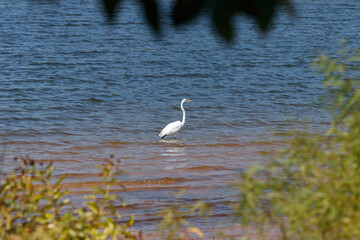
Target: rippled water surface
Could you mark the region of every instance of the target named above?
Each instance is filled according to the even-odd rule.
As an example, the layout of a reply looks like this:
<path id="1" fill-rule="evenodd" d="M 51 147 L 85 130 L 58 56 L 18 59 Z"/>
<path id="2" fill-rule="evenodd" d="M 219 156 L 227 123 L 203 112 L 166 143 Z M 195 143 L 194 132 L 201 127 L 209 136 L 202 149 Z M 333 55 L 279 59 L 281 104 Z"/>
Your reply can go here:
<path id="1" fill-rule="evenodd" d="M 5 1 L 0 6 L 0 30 L 0 132 L 5 158 L 2 169 L 9 170 L 14 166 L 13 156 L 29 155 L 37 160 L 54 161 L 57 174 L 69 174 L 65 185 L 80 196 L 99 180 L 98 170 L 93 166 L 112 154 L 121 160 L 120 166 L 126 171 L 120 178 L 128 188 L 122 194 L 129 206 L 124 212 L 136 214 L 138 229 L 148 229 L 157 219 L 153 216 L 158 210 L 174 201 L 174 194 L 184 187 L 188 189 L 183 198 L 189 202 L 202 198 L 214 206 L 214 215 L 221 219 L 218 223 L 230 224 L 228 202 L 234 201 L 236 193 L 223 186 L 249 165 L 264 160 L 262 153 L 277 145 L 280 135 L 306 118 L 312 131 L 325 130 L 328 119 L 315 100 L 322 94 L 321 77 L 315 74 L 309 64 L 319 51 L 332 52 L 337 49 L 340 38 L 348 38 L 350 46 L 355 45 L 360 36 L 360 2 L 351 0 L 306 2 L 296 0 L 297 18 L 292 18 L 283 13 L 276 18 L 274 27 L 266 36 L 255 30 L 253 22 L 244 17 L 239 17 L 237 41 L 231 45 L 224 44 L 215 36 L 205 17 L 200 17 L 195 24 L 174 29 L 164 20 L 163 36 L 159 38 L 152 34 L 137 7 L 125 0 L 121 8 L 121 13 L 114 23 L 107 24 L 98 1 L 63 0 L 53 1 Z M 194 102 L 185 104 L 187 123 L 175 139 L 161 140 L 157 135 L 167 123 L 181 119 L 180 100 L 186 97 Z"/>

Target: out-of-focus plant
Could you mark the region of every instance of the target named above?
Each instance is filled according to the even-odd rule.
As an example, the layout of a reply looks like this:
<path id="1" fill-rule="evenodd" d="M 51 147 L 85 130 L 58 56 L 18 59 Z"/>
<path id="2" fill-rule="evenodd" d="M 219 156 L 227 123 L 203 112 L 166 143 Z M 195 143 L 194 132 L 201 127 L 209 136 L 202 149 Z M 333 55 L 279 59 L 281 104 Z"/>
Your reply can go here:
<path id="1" fill-rule="evenodd" d="M 3 179 L 0 186 L 0 239 L 6 239 L 13 235 L 20 235 L 32 233 L 37 230 L 37 226 L 51 226 L 59 217 L 62 207 L 68 203 L 67 199 L 60 200 L 67 192 L 61 190 L 59 186 L 62 180 L 62 177 L 54 184 L 49 183 L 54 167 L 50 164 L 41 169 L 36 169 L 36 165 L 34 161 L 30 159 L 22 159 L 22 166 L 14 171 Z"/>
<path id="2" fill-rule="evenodd" d="M 235 188 L 240 191 L 240 200 L 234 207 L 239 220 L 246 226 L 258 226 L 259 236 L 270 228 L 277 229 L 280 239 L 360 239 L 360 89 L 360 52 L 343 48 L 335 57 L 321 56 L 314 61 L 314 65 L 324 76 L 324 85 L 326 89 L 326 99 L 333 115 L 333 120 L 327 132 L 317 134 L 306 131 L 298 131 L 292 135 L 288 147 L 280 153 L 273 156 L 261 166 L 257 166 L 249 169 L 242 174 L 238 183 L 234 184 Z"/>
<path id="3" fill-rule="evenodd" d="M 192 225 L 187 219 L 190 217 L 205 217 L 209 215 L 210 211 L 210 207 L 202 201 L 199 201 L 194 204 L 190 204 L 186 203 L 178 204 L 171 205 L 170 207 L 162 209 L 157 215 L 162 216 L 162 220 L 158 226 L 158 229 L 161 235 L 161 239 L 172 240 L 183 240 L 194 239 L 190 236 L 195 236 L 199 239 L 204 239 L 204 235 L 202 231 L 198 228 Z M 178 195 L 179 198 L 185 191 L 181 191 Z"/>
<path id="4" fill-rule="evenodd" d="M 120 172 L 114 170 L 114 165 L 112 161 L 108 160 L 105 164 L 98 166 L 103 171 L 103 183 L 104 187 L 96 187 L 91 195 L 85 196 L 84 206 L 69 210 L 69 199 L 64 197 L 69 193 L 61 188 L 61 183 L 64 178 L 60 178 L 54 183 L 51 182 L 54 168 L 51 164 L 44 166 L 37 166 L 33 160 L 27 158 L 22 160 L 22 166 L 17 169 L 3 179 L 0 186 L 0 239 L 135 239 L 129 229 L 134 221 L 133 216 L 126 224 L 119 224 L 120 214 L 116 212 L 114 204 L 119 197 L 110 193 L 111 187 L 115 182 L 115 176 Z"/>

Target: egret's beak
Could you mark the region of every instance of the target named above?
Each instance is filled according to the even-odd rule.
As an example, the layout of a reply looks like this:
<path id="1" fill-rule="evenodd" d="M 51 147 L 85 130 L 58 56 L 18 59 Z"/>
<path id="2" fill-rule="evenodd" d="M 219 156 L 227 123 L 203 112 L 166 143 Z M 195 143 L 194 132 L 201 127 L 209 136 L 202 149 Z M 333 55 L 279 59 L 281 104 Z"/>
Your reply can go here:
<path id="1" fill-rule="evenodd" d="M 186 102 L 193 102 L 190 100 L 186 100 Z"/>

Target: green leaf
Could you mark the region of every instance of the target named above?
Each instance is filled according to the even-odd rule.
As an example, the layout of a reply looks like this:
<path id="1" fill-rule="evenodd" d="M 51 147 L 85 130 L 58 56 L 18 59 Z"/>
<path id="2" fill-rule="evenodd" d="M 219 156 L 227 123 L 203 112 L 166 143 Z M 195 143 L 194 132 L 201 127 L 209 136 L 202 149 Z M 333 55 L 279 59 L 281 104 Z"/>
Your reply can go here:
<path id="1" fill-rule="evenodd" d="M 88 206 L 93 213 L 98 214 L 99 214 L 99 205 L 98 207 L 97 203 L 93 202 L 89 203 L 87 203 Z"/>
<path id="2" fill-rule="evenodd" d="M 347 62 L 360 62 L 360 55 L 356 55 L 356 56 L 349 57 L 347 60 Z"/>
<path id="3" fill-rule="evenodd" d="M 134 224 L 135 220 L 134 214 L 133 216 L 132 214 L 127 224 L 128 227 L 132 226 Z"/>

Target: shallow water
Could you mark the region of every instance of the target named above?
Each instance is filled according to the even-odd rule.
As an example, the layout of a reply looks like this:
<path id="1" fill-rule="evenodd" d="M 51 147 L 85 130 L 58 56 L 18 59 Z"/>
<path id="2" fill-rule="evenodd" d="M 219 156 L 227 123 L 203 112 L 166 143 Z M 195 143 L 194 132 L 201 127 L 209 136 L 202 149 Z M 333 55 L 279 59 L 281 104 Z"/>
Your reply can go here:
<path id="1" fill-rule="evenodd" d="M 276 18 L 274 28 L 265 36 L 255 30 L 253 22 L 245 17 L 239 17 L 237 42 L 232 45 L 225 45 L 216 37 L 204 17 L 200 17 L 195 24 L 173 30 L 168 22 L 164 22 L 164 37 L 154 37 L 136 7 L 127 2 L 122 6 L 121 14 L 113 24 L 107 24 L 97 1 L 83 1 L 64 0 L 51 3 L 46 1 L 8 1 L 0 6 L 1 17 L 0 66 L 0 134 L 5 157 L 2 170 L 7 171 L 14 166 L 13 157 L 27 155 L 42 161 L 54 161 L 57 175 L 67 174 L 66 186 L 79 196 L 88 191 L 90 186 L 99 183 L 99 171 L 94 166 L 113 154 L 125 172 L 120 178 L 128 188 L 119 192 L 128 203 L 127 214 L 135 213 L 137 217 L 136 228 L 149 230 L 156 221 L 155 212 L 177 199 L 173 196 L 183 187 L 189 189 L 182 198 L 188 202 L 204 199 L 214 206 L 214 216 L 218 216 L 218 223 L 230 224 L 228 202 L 234 201 L 236 194 L 224 186 L 250 165 L 264 160 L 262 153 L 279 146 L 281 135 L 292 127 L 298 127 L 305 118 L 311 131 L 323 131 L 330 120 L 317 101 L 322 92 L 321 79 L 309 66 L 314 56 L 320 51 L 332 52 L 337 49 L 340 38 L 348 38 L 350 46 L 356 47 L 356 42 L 359 38 L 360 16 L 359 12 L 360 2 L 347 0 L 310 2 L 296 1 L 297 18 L 293 19 L 285 14 Z M 187 115 L 186 124 L 176 138 L 161 140 L 157 135 L 167 123 L 181 119 L 180 102 L 183 97 L 194 101 L 185 105 Z"/>

